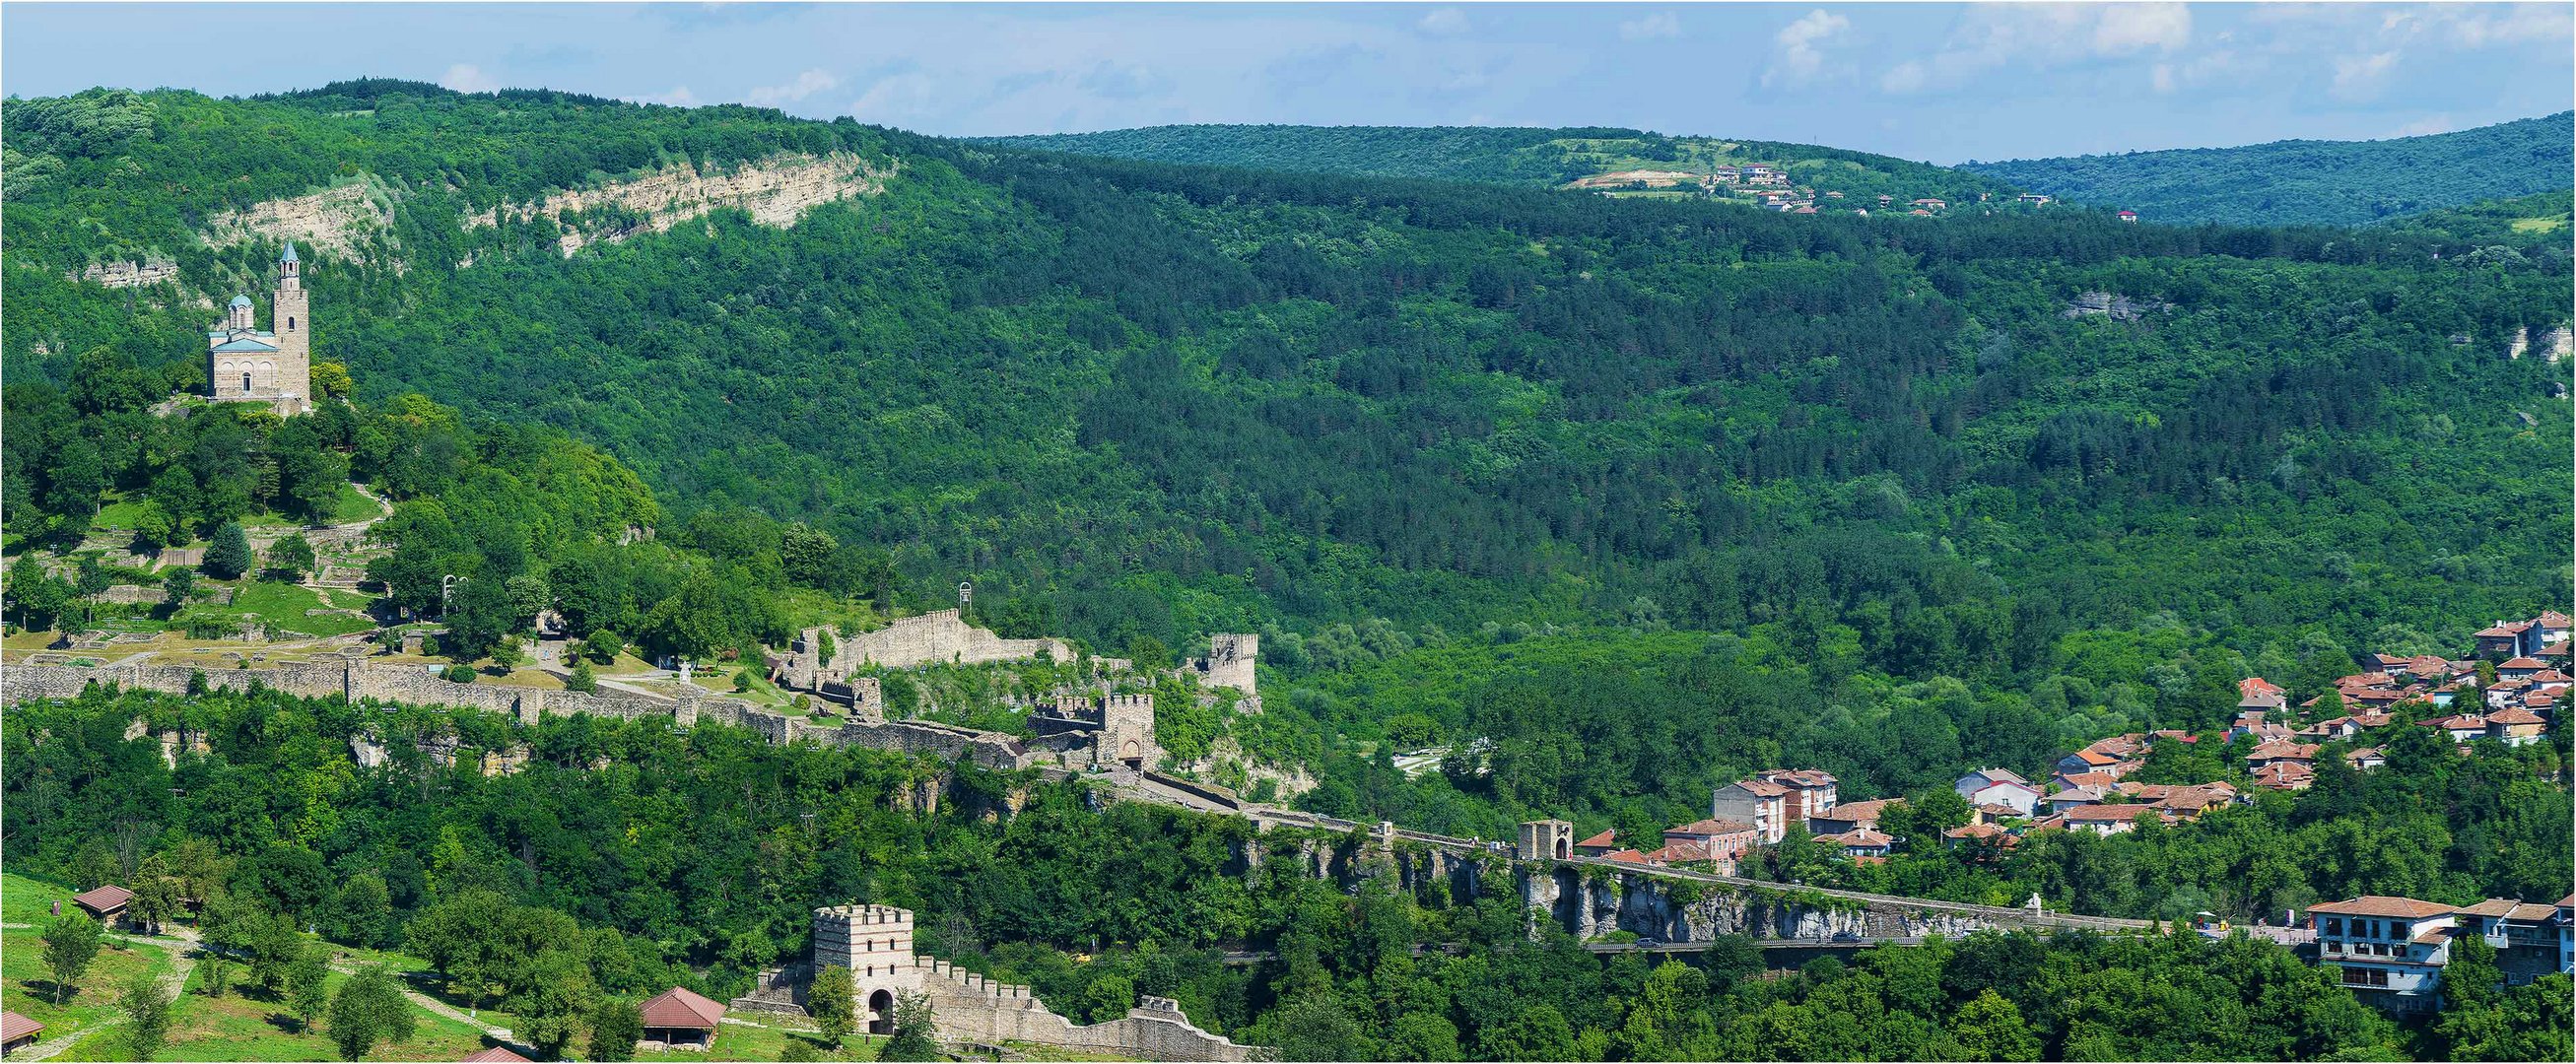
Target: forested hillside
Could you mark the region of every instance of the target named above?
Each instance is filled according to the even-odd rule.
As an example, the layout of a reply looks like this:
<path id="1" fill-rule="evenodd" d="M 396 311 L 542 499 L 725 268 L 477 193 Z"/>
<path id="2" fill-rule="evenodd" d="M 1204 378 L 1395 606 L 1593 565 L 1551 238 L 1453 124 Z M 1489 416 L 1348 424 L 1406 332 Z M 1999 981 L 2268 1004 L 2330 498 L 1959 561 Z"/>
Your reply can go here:
<path id="1" fill-rule="evenodd" d="M 2565 976 L 2514 989 L 2458 995 L 2440 1021 L 2392 1022 L 2286 948 L 2244 937 L 1983 934 L 1810 964 L 1767 980 L 1753 940 L 1724 936 L 1693 965 L 1636 953 L 1605 961 L 1553 929 L 1534 939 L 1510 890 L 1455 898 L 1437 876 L 1406 890 L 1392 874 L 1316 879 L 1293 854 L 1300 843 L 1353 862 L 1352 838 L 1271 836 L 1277 857 L 1247 868 L 1235 855 L 1254 840 L 1246 822 L 1124 803 L 1094 810 L 1075 783 L 1043 783 L 957 768 L 949 800 L 926 812 L 906 801 L 932 767 L 895 753 L 767 743 L 753 732 L 707 724 L 682 735 L 660 721 L 553 717 L 530 729 L 485 716 L 220 690 L 201 697 L 106 693 L 12 711 L 4 727 L 10 869 L 77 886 L 133 883 L 141 906 L 202 898 L 205 936 L 250 957 L 243 998 L 278 956 L 400 947 L 436 975 L 420 985 L 553 1053 L 591 1029 L 598 1001 L 685 985 L 722 999 L 746 989 L 759 969 L 805 956 L 810 910 L 856 897 L 917 910 L 922 948 L 965 969 L 1032 986 L 1046 1004 L 1082 1022 L 1122 1015 L 1143 993 L 1176 999 L 1197 1023 L 1293 1060 L 2028 1059 L 2563 1059 Z M 500 777 L 436 763 L 424 748 L 438 738 L 530 748 L 525 771 Z M 151 740 L 122 737 L 136 719 L 206 735 L 210 750 L 165 767 Z M 360 768 L 348 740 L 382 736 L 386 763 Z M 1252 963 L 1228 963 L 1226 949 L 1258 950 Z"/>
<path id="2" fill-rule="evenodd" d="M 2454 132 L 2374 141 L 2283 141 L 2229 148 L 2192 149 L 1965 164 L 1961 168 L 2082 204 L 2138 210 L 2146 221 L 2179 224 L 2361 224 L 2477 202 L 2568 189 L 2576 168 L 2576 111 Z"/>
<path id="3" fill-rule="evenodd" d="M 2008 185 L 1957 170 L 1880 155 L 1821 146 L 1684 136 L 1611 128 L 1406 127 L 1247 125 L 1178 125 L 1087 133 L 990 138 L 984 142 L 1039 150 L 1149 161 L 1314 173 L 1419 178 L 1558 188 L 1597 175 L 1641 171 L 1706 173 L 1716 166 L 1761 163 L 1782 166 L 1795 181 L 1842 192 L 1855 207 L 1883 193 L 1903 202 L 1930 196 L 1960 203 L 1975 201 L 1981 193 L 2010 192 Z"/>
<path id="4" fill-rule="evenodd" d="M 1949 734 L 1961 755 L 2026 765 L 2068 738 L 2220 721 L 2243 674 L 2285 677 L 2305 699 L 2367 650 L 2453 650 L 2490 619 L 2564 607 L 2571 497 L 2566 364 L 2503 357 L 2515 336 L 2569 322 L 2564 246 L 2491 254 L 2481 232 L 2133 227 L 2079 212 L 1928 219 L 1791 216 L 1692 201 L 1618 201 L 1533 188 L 1206 168 L 1025 152 L 736 108 L 673 110 L 542 92 L 465 97 L 419 84 L 370 81 L 259 101 L 107 92 L 9 107 L 6 363 L 14 410 L 84 408 L 81 363 L 181 384 L 201 360 L 206 296 L 260 289 L 275 237 L 205 245 L 210 218 L 339 184 L 385 212 L 336 251 L 307 248 L 317 357 L 347 363 L 371 415 L 425 417 L 410 391 L 482 421 L 534 422 L 601 448 L 650 486 L 674 545 L 701 552 L 638 576 L 596 623 L 646 624 L 697 647 L 739 647 L 780 627 L 737 601 L 747 587 L 908 609 L 947 604 L 972 579 L 978 617 L 1013 636 L 1052 634 L 1154 661 L 1218 631 L 1262 631 L 1272 710 L 1228 725 L 1255 755 L 1321 764 L 1417 738 L 1526 740 L 1528 786 L 1458 797 L 1455 823 L 1697 807 L 1710 774 L 1757 764 L 1772 750 L 1651 751 L 1678 685 L 1714 734 L 1770 713 L 1821 722 L 1777 741 L 1837 753 L 1859 791 L 1898 793 L 1949 767 L 1891 737 Z M 699 173 L 739 172 L 785 154 L 856 158 L 882 180 L 786 226 L 725 209 L 662 232 L 612 203 L 559 220 L 494 209 L 687 162 Z M 1425 668 L 1410 699 L 1455 700 L 1494 681 L 1461 665 L 1555 631 L 1597 643 L 1665 639 L 1688 661 L 1610 660 L 1574 715 L 1544 675 L 1516 693 L 1517 717 L 1421 709 L 1434 727 L 1399 727 L 1370 670 Z M 574 550 L 493 547 L 464 522 L 425 523 L 423 571 L 590 586 L 606 579 Z M 83 492 L 15 494 L 11 528 L 77 535 Z M 73 277 L 88 266 L 158 254 L 176 263 L 176 284 L 118 289 Z M 149 496 L 171 459 L 147 452 L 102 472 L 100 492 Z M 797 522 L 852 551 L 831 574 L 794 567 Z M 673 621 L 714 600 L 745 622 L 692 634 Z M 493 450 L 544 437 L 466 431 L 444 444 Z M 2134 300 L 2119 316 L 2071 310 L 2088 291 Z M 564 257 L 565 224 L 594 239 Z"/>

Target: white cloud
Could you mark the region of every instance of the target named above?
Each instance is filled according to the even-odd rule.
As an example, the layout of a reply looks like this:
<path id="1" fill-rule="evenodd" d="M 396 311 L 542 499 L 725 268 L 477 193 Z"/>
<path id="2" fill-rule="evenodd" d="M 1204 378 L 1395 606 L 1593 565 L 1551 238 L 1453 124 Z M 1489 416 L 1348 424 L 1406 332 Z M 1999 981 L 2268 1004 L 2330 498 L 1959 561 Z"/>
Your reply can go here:
<path id="1" fill-rule="evenodd" d="M 1815 9 L 1781 29 L 1776 36 L 1772 62 L 1760 79 L 1766 87 L 1776 83 L 1795 84 L 1812 78 L 1822 71 L 1825 59 L 1823 48 L 1847 32 L 1850 26 L 1849 20 L 1841 15 Z"/>
<path id="2" fill-rule="evenodd" d="M 1432 11 L 1422 17 L 1417 24 L 1417 28 L 1424 33 L 1436 35 L 1452 35 L 1464 32 L 1468 27 L 1468 20 L 1462 11 L 1453 7 L 1444 7 Z"/>
<path id="3" fill-rule="evenodd" d="M 2116 55 L 2152 48 L 2170 52 L 2188 43 L 2191 33 L 2191 16 L 2188 8 L 2180 3 L 2111 4 L 2102 8 L 2093 35 L 2093 48 L 2099 54 Z"/>
<path id="4" fill-rule="evenodd" d="M 1618 29 L 1621 38 L 1631 42 L 1657 38 L 1679 37 L 1681 29 L 1677 16 L 1669 12 L 1659 12 L 1640 19 L 1620 22 Z"/>
<path id="5" fill-rule="evenodd" d="M 855 117 L 880 124 L 899 125 L 927 112 L 928 108 L 938 100 L 934 80 L 920 73 L 902 73 L 878 80 L 859 97 L 848 104 L 846 111 Z"/>
<path id="6" fill-rule="evenodd" d="M 2176 75 L 2173 67 L 2170 63 L 2158 63 L 2151 70 L 2151 86 L 2158 94 L 2170 94 L 2177 89 Z"/>
<path id="7" fill-rule="evenodd" d="M 663 93 L 629 97 L 636 102 L 654 104 L 661 104 L 678 107 L 695 107 L 700 105 L 701 101 L 689 87 L 682 85 Z"/>
<path id="8" fill-rule="evenodd" d="M 460 63 L 450 66 L 439 80 L 439 84 L 454 91 L 466 93 L 481 93 L 494 91 L 502 87 L 498 80 L 485 73 L 474 65 Z"/>
<path id="9" fill-rule="evenodd" d="M 1929 72 L 1921 62 L 1905 61 L 1885 72 L 1880 79 L 1881 88 L 1888 93 L 1902 95 L 1919 91 L 1928 83 Z"/>
<path id="10" fill-rule="evenodd" d="M 2365 100 L 2376 96 L 2386 75 L 2393 69 L 2400 55 L 2395 49 L 2371 54 L 2342 56 L 2335 59 L 2331 93 L 2338 98 L 2353 101 Z"/>
<path id="11" fill-rule="evenodd" d="M 817 93 L 837 88 L 840 83 L 838 78 L 819 68 L 803 70 L 790 84 L 754 87 L 746 93 L 745 101 L 757 106 L 774 107 L 801 101 Z"/>
<path id="12" fill-rule="evenodd" d="M 2442 113 L 2408 122 L 2400 126 L 2389 135 L 2393 137 L 2404 137 L 2428 135 L 2450 132 L 2457 128 L 2450 114 Z"/>

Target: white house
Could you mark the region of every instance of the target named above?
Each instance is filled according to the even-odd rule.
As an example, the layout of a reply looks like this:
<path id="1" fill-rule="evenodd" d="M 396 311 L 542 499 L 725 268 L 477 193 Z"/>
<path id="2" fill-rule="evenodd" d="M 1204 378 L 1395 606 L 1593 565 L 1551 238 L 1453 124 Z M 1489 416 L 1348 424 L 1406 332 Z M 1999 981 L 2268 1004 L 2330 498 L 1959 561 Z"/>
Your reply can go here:
<path id="1" fill-rule="evenodd" d="M 2447 964 L 2456 915 L 2451 906 L 2402 897 L 2364 896 L 2353 900 L 2320 904 L 2310 908 L 2310 923 L 2316 932 L 2320 962 L 2338 967 L 2343 985 L 2365 995 L 2386 995 L 2387 1003 L 2402 1008 L 2425 1008 L 2435 1003 L 2443 966 Z"/>
<path id="2" fill-rule="evenodd" d="M 1989 768 L 1972 772 L 1959 778 L 1953 789 L 1973 807 L 1992 804 L 2011 807 L 2021 816 L 2029 816 L 2041 800 L 2041 792 L 2021 777 L 2007 769 Z"/>

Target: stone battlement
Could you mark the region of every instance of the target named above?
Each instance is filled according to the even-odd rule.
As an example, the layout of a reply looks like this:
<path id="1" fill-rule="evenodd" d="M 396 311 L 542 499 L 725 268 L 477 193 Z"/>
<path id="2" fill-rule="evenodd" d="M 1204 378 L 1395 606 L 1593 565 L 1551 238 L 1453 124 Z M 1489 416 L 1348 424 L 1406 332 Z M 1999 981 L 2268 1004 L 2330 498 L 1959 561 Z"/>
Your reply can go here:
<path id="1" fill-rule="evenodd" d="M 664 700 L 622 693 L 585 694 L 570 691 L 448 681 L 422 666 L 374 663 L 355 656 L 312 662 L 280 662 L 252 669 L 205 669 L 184 665 L 91 666 L 12 664 L 0 667 L 0 705 L 76 697 L 90 685 L 185 694 L 196 677 L 209 689 L 245 691 L 257 686 L 303 697 L 462 707 L 494 712 L 531 726 L 547 715 L 588 715 L 632 719 L 661 717 L 685 729 L 702 720 L 753 729 L 774 742 L 809 741 L 824 745 L 891 750 L 969 761 L 990 769 L 1032 768 L 1041 760 L 1010 736 L 926 722 L 859 720 L 819 726 L 733 699 L 711 696 Z"/>

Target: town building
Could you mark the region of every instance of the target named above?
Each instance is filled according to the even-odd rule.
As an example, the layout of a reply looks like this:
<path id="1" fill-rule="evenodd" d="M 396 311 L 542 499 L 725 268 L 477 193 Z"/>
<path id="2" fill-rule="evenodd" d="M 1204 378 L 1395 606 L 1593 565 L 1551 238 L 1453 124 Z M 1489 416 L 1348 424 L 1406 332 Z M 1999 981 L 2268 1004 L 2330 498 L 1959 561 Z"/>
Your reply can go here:
<path id="1" fill-rule="evenodd" d="M 1615 831 L 1606 829 L 1573 845 L 1574 855 L 1585 857 L 1602 857 L 1608 853 L 1620 848 L 1615 839 Z"/>
<path id="2" fill-rule="evenodd" d="M 1791 789 L 1759 778 L 1735 781 L 1715 790 L 1712 801 L 1711 819 L 1739 822 L 1752 825 L 1760 842 L 1773 845 L 1786 836 Z"/>
<path id="3" fill-rule="evenodd" d="M 1723 874 L 1732 874 L 1734 866 L 1744 853 L 1758 842 L 1755 826 L 1742 822 L 1714 819 L 1705 819 L 1665 830 L 1663 834 L 1665 846 L 1651 856 L 1660 862 L 1707 861 L 1721 865 Z"/>
<path id="4" fill-rule="evenodd" d="M 2017 815 L 2026 817 L 2032 814 L 2042 797 L 2041 793 L 2025 779 L 2006 769 L 1986 768 L 1959 777 L 1953 789 L 1972 806 L 1999 805 L 2009 807 Z"/>
<path id="5" fill-rule="evenodd" d="M 2456 915 L 2450 906 L 2401 897 L 2365 896 L 2347 901 L 2326 903 L 2310 907 L 2310 919 L 2317 936 L 2319 962 L 2339 968 L 2342 984 L 2376 1003 L 2401 1009 L 2430 1008 L 2450 952 L 2450 929 L 2456 925 Z"/>
<path id="6" fill-rule="evenodd" d="M 1815 835 L 1839 834 L 1860 828 L 1876 828 L 1886 809 L 1904 804 L 1904 799 L 1898 798 L 1836 803 L 1823 813 L 1810 813 L 1807 822 L 1808 830 Z"/>
<path id="7" fill-rule="evenodd" d="M 255 328 L 253 303 L 246 294 L 233 297 L 224 316 L 207 334 L 210 396 L 217 401 L 267 403 L 281 415 L 310 411 L 310 311 L 308 294 L 301 288 L 300 265 L 294 244 L 288 243 L 277 264 L 278 275 L 272 299 L 272 331 Z"/>

